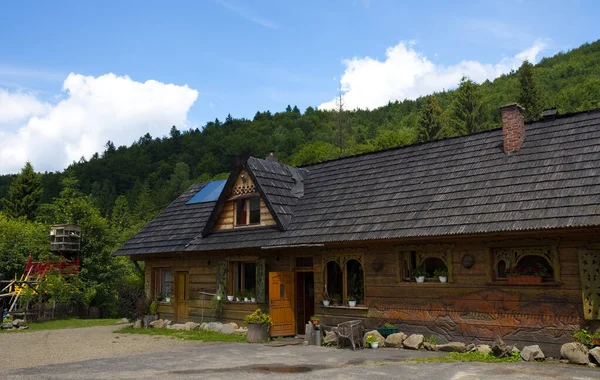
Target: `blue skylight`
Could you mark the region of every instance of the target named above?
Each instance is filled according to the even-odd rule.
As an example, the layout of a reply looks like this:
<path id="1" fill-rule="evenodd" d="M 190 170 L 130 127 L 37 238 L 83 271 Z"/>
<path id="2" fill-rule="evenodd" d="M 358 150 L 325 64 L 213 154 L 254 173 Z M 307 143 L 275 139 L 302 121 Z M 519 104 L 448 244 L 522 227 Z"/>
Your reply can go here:
<path id="1" fill-rule="evenodd" d="M 226 180 L 219 180 L 210 182 L 200 191 L 193 196 L 186 204 L 190 204 L 210 202 L 216 201 L 220 195 L 225 185 Z"/>

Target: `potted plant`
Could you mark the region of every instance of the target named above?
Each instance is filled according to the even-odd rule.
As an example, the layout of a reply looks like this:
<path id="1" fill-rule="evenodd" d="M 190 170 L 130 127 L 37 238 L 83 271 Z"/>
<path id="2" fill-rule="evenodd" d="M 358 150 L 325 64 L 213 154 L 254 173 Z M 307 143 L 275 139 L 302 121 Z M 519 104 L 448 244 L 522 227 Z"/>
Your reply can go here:
<path id="1" fill-rule="evenodd" d="M 165 297 L 165 301 L 166 303 L 170 303 L 171 299 L 171 296 L 170 295 L 166 295 Z"/>
<path id="2" fill-rule="evenodd" d="M 547 269 L 538 264 L 538 265 L 530 267 L 513 267 L 506 270 L 505 273 L 508 279 L 508 282 L 512 284 L 537 284 L 542 283 L 544 276 L 548 275 Z"/>
<path id="3" fill-rule="evenodd" d="M 162 293 L 157 293 L 156 296 L 156 301 L 160 301 L 159 302 L 163 301 L 163 297 Z"/>
<path id="4" fill-rule="evenodd" d="M 325 295 L 322 302 L 323 302 L 323 306 L 328 307 L 330 305 L 331 299 L 329 296 L 330 295 Z"/>
<path id="5" fill-rule="evenodd" d="M 232 295 L 228 295 L 227 298 L 228 302 L 233 302 L 235 297 Z"/>
<path id="6" fill-rule="evenodd" d="M 244 316 L 244 321 L 248 326 L 248 330 L 247 341 L 250 343 L 260 343 L 269 340 L 269 329 L 272 324 L 272 320 L 269 314 L 265 313 L 258 307 L 254 313 Z"/>
<path id="7" fill-rule="evenodd" d="M 438 278 L 441 283 L 446 283 L 448 279 L 448 271 L 446 267 L 442 267 L 444 268 L 438 268 L 433 272 L 433 276 Z"/>
<path id="8" fill-rule="evenodd" d="M 411 271 L 411 276 L 416 279 L 414 280 L 418 283 L 423 283 L 425 280 L 426 272 L 423 267 L 417 267 Z"/>
<path id="9" fill-rule="evenodd" d="M 319 317 L 318 317 L 314 315 L 310 317 L 311 321 L 313 324 L 314 325 L 318 325 L 319 323 Z"/>
<path id="10" fill-rule="evenodd" d="M 355 296 L 351 295 L 347 297 L 349 307 L 355 307 L 357 302 L 357 300 Z"/>
<path id="11" fill-rule="evenodd" d="M 377 330 L 385 339 L 388 336 L 397 332 L 397 327 L 396 327 L 392 324 L 388 322 L 387 322 L 382 326 L 377 328 Z"/>
<path id="12" fill-rule="evenodd" d="M 237 302 L 241 302 L 243 299 L 243 291 L 238 291 L 236 295 L 236 300 Z"/>
<path id="13" fill-rule="evenodd" d="M 366 339 L 366 343 L 373 349 L 377 349 L 379 347 L 379 343 L 377 339 L 377 338 L 372 335 L 368 335 Z"/>
<path id="14" fill-rule="evenodd" d="M 256 295 L 254 290 L 250 290 L 248 293 L 249 299 L 250 297 L 250 302 L 251 302 L 255 303 L 256 301 Z"/>
<path id="15" fill-rule="evenodd" d="M 336 294 L 331 299 L 333 306 L 339 306 L 341 299 L 340 295 Z"/>
<path id="16" fill-rule="evenodd" d="M 245 289 L 242 290 L 243 300 L 245 302 L 250 302 L 249 293 L 249 291 Z"/>

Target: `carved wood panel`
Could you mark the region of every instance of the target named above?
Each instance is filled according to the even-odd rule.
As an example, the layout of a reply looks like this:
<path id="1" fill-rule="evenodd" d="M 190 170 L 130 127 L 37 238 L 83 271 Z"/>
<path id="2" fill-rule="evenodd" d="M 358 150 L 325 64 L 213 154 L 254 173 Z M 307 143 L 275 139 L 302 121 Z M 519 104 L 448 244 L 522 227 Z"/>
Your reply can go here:
<path id="1" fill-rule="evenodd" d="M 592 250 L 582 249 L 579 253 L 579 265 L 582 291 L 584 314 L 585 319 L 590 320 L 600 320 L 600 250 Z"/>

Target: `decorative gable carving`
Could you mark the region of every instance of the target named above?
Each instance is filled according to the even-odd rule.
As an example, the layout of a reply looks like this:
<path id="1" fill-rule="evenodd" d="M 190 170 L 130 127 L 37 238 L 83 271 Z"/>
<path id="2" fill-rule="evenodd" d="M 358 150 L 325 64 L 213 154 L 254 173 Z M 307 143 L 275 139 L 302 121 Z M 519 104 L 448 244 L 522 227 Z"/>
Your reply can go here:
<path id="1" fill-rule="evenodd" d="M 256 187 L 250 177 L 246 170 L 242 170 L 239 174 L 235 182 L 230 195 L 229 199 L 241 196 L 253 194 L 258 194 Z"/>

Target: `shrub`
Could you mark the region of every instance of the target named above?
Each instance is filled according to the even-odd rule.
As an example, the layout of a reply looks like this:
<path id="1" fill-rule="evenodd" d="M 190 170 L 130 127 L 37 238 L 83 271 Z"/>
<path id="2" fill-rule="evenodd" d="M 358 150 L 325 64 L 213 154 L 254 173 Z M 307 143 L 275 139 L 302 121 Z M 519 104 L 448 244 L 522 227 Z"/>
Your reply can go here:
<path id="1" fill-rule="evenodd" d="M 118 296 L 118 304 L 119 314 L 129 319 L 136 319 L 140 316 L 138 312 L 138 305 L 144 296 L 143 281 L 140 281 L 136 278 L 126 278 L 115 283 Z"/>
<path id="2" fill-rule="evenodd" d="M 244 319 L 245 323 L 250 324 L 261 324 L 269 326 L 273 325 L 272 324 L 272 320 L 269 314 L 265 313 L 259 308 L 257 308 L 256 311 L 251 314 L 245 316 Z"/>

